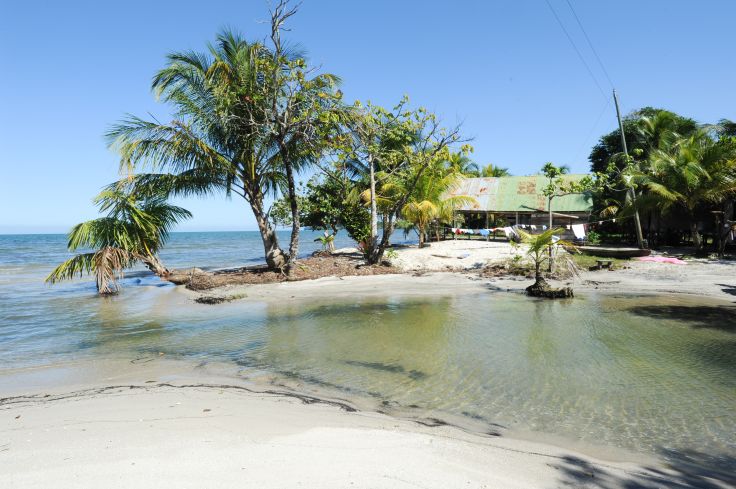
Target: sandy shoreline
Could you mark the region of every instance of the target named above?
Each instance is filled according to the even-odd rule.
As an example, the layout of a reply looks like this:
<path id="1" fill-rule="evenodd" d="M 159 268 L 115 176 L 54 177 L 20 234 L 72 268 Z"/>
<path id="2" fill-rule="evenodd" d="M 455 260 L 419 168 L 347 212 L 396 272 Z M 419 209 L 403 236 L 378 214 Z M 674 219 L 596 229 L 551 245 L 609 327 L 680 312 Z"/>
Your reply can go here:
<path id="1" fill-rule="evenodd" d="M 333 276 L 310 280 L 252 285 L 233 285 L 215 288 L 202 293 L 180 289 L 191 297 L 210 296 L 237 297 L 244 300 L 273 301 L 332 297 L 339 298 L 383 296 L 388 294 L 402 296 L 418 296 L 495 291 L 521 292 L 534 281 L 526 277 L 506 276 L 482 279 L 477 272 L 486 264 L 502 263 L 517 254 L 524 254 L 522 249 L 512 247 L 508 242 L 453 240 L 435 243 L 421 250 L 415 247 L 400 249 L 392 263 L 404 273 L 397 274 L 337 277 Z M 580 276 L 562 281 L 549 281 L 556 286 L 572 286 L 577 294 L 597 291 L 610 293 L 641 294 L 681 294 L 707 297 L 714 300 L 733 301 L 736 294 L 736 260 L 689 260 L 685 266 L 665 263 L 642 262 L 634 259 L 626 263 L 626 268 L 610 271 L 581 271 Z M 347 248 L 346 253 L 355 251 Z"/>
<path id="2" fill-rule="evenodd" d="M 392 416 L 340 399 L 277 386 L 245 384 L 232 376 L 214 376 L 207 369 L 199 370 L 153 355 L 134 367 L 130 361 L 25 369 L 0 375 L 0 487 L 66 487 L 427 487 L 490 487 L 515 488 L 596 487 L 730 487 L 710 479 L 709 474 L 665 465 L 651 457 L 600 447 L 600 452 L 562 448 L 532 433 L 529 438 L 483 435 L 483 429 L 466 430 L 429 419 Z M 178 286 L 169 305 L 207 308 L 240 307 L 245 303 L 276 303 L 285 301 L 424 296 L 521 292 L 531 281 L 524 277 L 480 278 L 476 264 L 509 257 L 509 245 L 457 242 L 421 250 L 404 249 L 399 258 L 404 274 L 320 278 L 315 280 L 217 288 L 206 293 L 239 297 L 233 304 L 195 305 L 191 299 L 203 295 Z M 570 283 L 578 294 L 679 294 L 702 297 L 726 305 L 733 301 L 735 262 L 691 261 L 684 266 L 633 262 L 625 270 L 586 272 Z"/>
<path id="3" fill-rule="evenodd" d="M 54 487 L 369 487 L 373 488 L 416 487 L 438 488 L 459 487 L 546 488 L 573 485 L 577 487 L 684 487 L 682 475 L 649 460 L 637 463 L 604 461 L 554 446 L 516 439 L 475 434 L 450 426 L 430 426 L 373 412 L 354 411 L 350 404 L 277 392 L 258 393 L 239 385 L 208 383 L 201 380 L 187 384 L 178 382 L 99 385 L 68 392 L 57 389 L 56 394 L 2 399 L 0 403 L 0 486 L 5 487 L 47 487 L 52 480 Z"/>

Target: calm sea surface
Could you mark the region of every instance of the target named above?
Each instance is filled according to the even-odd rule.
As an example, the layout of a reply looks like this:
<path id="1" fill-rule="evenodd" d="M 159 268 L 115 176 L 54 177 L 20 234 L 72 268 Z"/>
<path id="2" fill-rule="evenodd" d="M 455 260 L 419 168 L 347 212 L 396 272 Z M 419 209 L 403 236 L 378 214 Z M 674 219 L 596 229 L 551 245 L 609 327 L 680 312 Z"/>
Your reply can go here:
<path id="1" fill-rule="evenodd" d="M 0 373 L 83 358 L 137 358 L 157 352 L 196 363 L 227 363 L 244 373 L 265 372 L 292 383 L 338 391 L 344 397 L 372 399 L 382 407 L 471 420 L 501 431 L 538 432 L 586 443 L 604 445 L 707 464 L 727 470 L 736 469 L 736 314 L 728 305 L 668 297 L 629 297 L 592 294 L 569 301 L 537 301 L 515 294 L 491 293 L 421 299 L 402 298 L 334 300 L 274 304 L 239 302 L 217 306 L 191 304 L 180 308 L 182 297 L 175 288 L 142 271 L 127 274 L 121 295 L 109 298 L 96 298 L 93 281 L 82 280 L 51 287 L 42 284 L 46 273 L 68 256 L 63 235 L 0 236 Z M 162 256 L 168 267 L 230 267 L 263 261 L 258 233 L 175 233 Z M 315 233 L 304 233 L 302 250 L 307 253 L 319 247 Z M 352 244 L 343 237 L 337 246 Z"/>

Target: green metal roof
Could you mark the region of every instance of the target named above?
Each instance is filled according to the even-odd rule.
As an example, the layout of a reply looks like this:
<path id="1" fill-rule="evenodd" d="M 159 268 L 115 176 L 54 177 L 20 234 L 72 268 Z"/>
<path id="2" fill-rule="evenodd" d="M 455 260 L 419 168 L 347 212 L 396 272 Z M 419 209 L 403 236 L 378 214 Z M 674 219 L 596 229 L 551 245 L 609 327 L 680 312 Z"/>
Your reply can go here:
<path id="1" fill-rule="evenodd" d="M 524 212 L 547 211 L 548 198 L 541 193 L 548 183 L 548 179 L 542 175 L 514 176 L 491 178 L 465 178 L 458 187 L 448 194 L 452 196 L 460 195 L 473 197 L 477 202 L 456 209 L 462 211 L 501 212 Z M 590 195 L 582 194 L 567 195 L 555 197 L 552 201 L 552 212 L 589 212 L 592 208 L 592 199 Z M 578 181 L 588 175 L 582 174 L 569 174 L 562 177 L 565 181 Z"/>

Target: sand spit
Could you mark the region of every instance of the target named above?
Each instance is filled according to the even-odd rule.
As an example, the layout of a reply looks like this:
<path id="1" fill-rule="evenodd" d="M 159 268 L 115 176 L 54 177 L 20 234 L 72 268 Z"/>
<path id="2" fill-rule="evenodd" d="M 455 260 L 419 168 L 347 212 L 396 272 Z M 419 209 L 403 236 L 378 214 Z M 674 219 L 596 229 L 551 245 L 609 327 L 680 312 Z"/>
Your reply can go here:
<path id="1" fill-rule="evenodd" d="M 230 300 L 250 300 L 267 301 L 358 297 L 446 295 L 494 291 L 522 292 L 534 281 L 522 276 L 483 277 L 479 272 L 487 265 L 504 263 L 516 255 L 523 254 L 523 250 L 506 242 L 471 241 L 459 239 L 432 243 L 428 248 L 407 247 L 397 249 L 397 256 L 391 259 L 391 267 L 387 267 L 378 274 L 322 276 L 318 279 L 258 284 L 240 284 L 217 287 L 198 293 L 186 291 L 193 298 L 206 297 L 215 299 L 213 303 L 226 302 Z M 685 265 L 632 261 L 627 262 L 625 267 L 610 271 L 582 271 L 577 278 L 549 282 L 555 287 L 572 286 L 577 294 L 598 292 L 628 294 L 682 294 L 708 297 L 713 299 L 733 301 L 736 290 L 736 261 L 724 260 L 702 260 L 692 259 Z M 356 249 L 340 250 L 341 256 L 351 256 L 351 260 L 356 260 Z"/>

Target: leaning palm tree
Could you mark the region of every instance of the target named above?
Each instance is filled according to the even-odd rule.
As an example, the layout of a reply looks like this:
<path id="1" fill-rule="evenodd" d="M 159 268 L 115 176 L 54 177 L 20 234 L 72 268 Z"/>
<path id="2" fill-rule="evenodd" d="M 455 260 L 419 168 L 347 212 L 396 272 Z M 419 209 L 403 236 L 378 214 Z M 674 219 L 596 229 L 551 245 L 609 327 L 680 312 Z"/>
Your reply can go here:
<path id="1" fill-rule="evenodd" d="M 68 249 L 73 252 L 81 248 L 96 250 L 78 254 L 58 266 L 45 280 L 51 284 L 86 274 L 95 273 L 97 289 L 100 294 L 112 294 L 119 291 L 117 280 L 121 277 L 124 270 L 140 262 L 157 275 L 165 279 L 170 273 L 158 256 L 159 251 L 167 239 L 171 228 L 181 220 L 192 217 L 188 210 L 167 203 L 162 195 L 152 195 L 142 196 L 126 192 L 122 186 L 112 186 L 100 194 L 95 200 L 102 212 L 107 212 L 107 216 L 78 224 L 68 234 Z"/>

